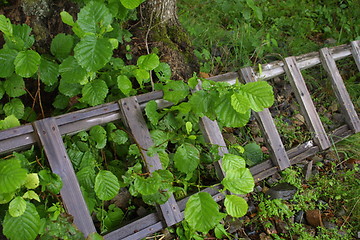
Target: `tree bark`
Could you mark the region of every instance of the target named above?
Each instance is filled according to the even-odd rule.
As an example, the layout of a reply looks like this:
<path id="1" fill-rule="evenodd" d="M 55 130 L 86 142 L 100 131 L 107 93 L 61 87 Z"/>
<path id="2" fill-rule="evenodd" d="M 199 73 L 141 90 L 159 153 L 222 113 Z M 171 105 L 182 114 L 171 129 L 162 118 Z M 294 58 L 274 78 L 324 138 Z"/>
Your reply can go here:
<path id="1" fill-rule="evenodd" d="M 176 80 L 186 80 L 192 76 L 194 72 L 199 72 L 199 66 L 196 58 L 194 54 L 192 45 L 188 35 L 183 28 L 178 20 L 177 11 L 176 0 L 147 0 L 142 5 L 140 10 L 144 29 L 146 29 L 145 40 L 148 51 L 154 48 L 159 48 L 161 59 L 169 64 L 172 70 L 173 75 L 172 78 Z"/>

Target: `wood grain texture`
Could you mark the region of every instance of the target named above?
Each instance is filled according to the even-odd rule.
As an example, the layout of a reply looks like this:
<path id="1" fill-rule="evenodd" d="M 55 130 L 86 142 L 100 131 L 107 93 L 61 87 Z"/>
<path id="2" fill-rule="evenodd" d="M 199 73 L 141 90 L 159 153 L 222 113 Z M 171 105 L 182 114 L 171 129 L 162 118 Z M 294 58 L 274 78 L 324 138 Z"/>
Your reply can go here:
<path id="1" fill-rule="evenodd" d="M 351 47 L 351 52 L 352 54 L 359 71 L 360 71 L 360 40 L 356 41 L 353 41 L 350 43 Z"/>
<path id="2" fill-rule="evenodd" d="M 320 51 L 321 61 L 322 59 L 322 64 L 326 71 L 330 80 L 331 80 L 332 86 L 339 103 L 341 111 L 344 116 L 347 123 L 350 127 L 355 133 L 360 132 L 360 121 L 356 111 L 349 95 L 347 91 L 344 83 L 337 67 L 335 61 L 330 52 L 328 48 L 322 48 Z"/>
<path id="3" fill-rule="evenodd" d="M 85 236 L 86 237 L 91 233 L 96 232 L 96 230 L 85 201 L 83 197 L 71 162 L 69 158 L 62 140 L 58 127 L 54 118 L 48 118 L 46 119 L 40 120 L 33 123 L 34 129 L 35 129 L 48 160 L 52 171 L 60 176 L 63 182 L 63 186 L 60 192 L 63 201 L 67 212 L 74 217 L 74 223 Z"/>
<path id="4" fill-rule="evenodd" d="M 266 140 L 266 144 L 269 151 L 272 159 L 275 166 L 279 167 L 280 171 L 290 166 L 290 162 L 285 150 L 285 148 L 282 142 L 269 109 L 265 109 L 260 112 L 253 112 L 257 120 L 264 135 Z M 251 67 L 241 68 L 240 74 L 242 78 L 246 83 L 253 82 L 257 81 L 253 70 Z"/>
<path id="5" fill-rule="evenodd" d="M 320 119 L 305 83 L 305 81 L 298 67 L 295 57 L 289 57 L 285 59 L 285 70 L 295 94 L 297 100 L 300 106 L 301 112 L 304 117 L 316 144 L 323 150 L 329 148 L 331 144 L 323 126 Z"/>
<path id="6" fill-rule="evenodd" d="M 122 113 L 124 123 L 128 128 L 131 132 L 135 140 L 139 147 L 149 172 L 153 172 L 157 170 L 162 169 L 162 166 L 158 155 L 151 156 L 151 157 L 147 155 L 147 149 L 153 146 L 153 142 L 151 138 L 149 130 L 147 127 L 144 117 L 143 117 L 141 108 L 136 98 L 137 97 L 129 97 L 119 101 L 120 108 Z M 161 212 L 165 222 L 167 226 L 171 226 L 183 220 L 183 215 L 181 213 L 173 195 L 171 195 L 167 202 L 161 205 L 160 206 Z"/>

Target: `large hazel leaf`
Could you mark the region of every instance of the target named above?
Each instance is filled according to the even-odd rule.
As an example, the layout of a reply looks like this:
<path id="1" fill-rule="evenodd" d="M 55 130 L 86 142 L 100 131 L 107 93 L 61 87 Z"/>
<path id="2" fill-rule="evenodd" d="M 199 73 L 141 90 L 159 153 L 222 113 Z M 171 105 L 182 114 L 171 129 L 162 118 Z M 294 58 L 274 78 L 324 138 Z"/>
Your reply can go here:
<path id="1" fill-rule="evenodd" d="M 244 159 L 242 157 L 232 154 L 225 154 L 222 160 L 222 166 L 225 172 L 227 172 L 231 170 L 231 169 L 235 169 L 244 168 L 246 167 L 246 163 Z"/>
<path id="2" fill-rule="evenodd" d="M 95 140 L 96 145 L 95 147 L 99 149 L 101 149 L 105 147 L 106 146 L 107 138 L 107 134 L 105 129 L 101 126 L 98 125 L 93 127 L 90 130 L 90 137 L 94 142 Z"/>
<path id="3" fill-rule="evenodd" d="M 187 143 L 185 143 L 178 147 L 174 155 L 174 159 L 175 167 L 180 171 L 184 173 L 189 174 L 193 172 L 198 166 L 200 162 L 200 154 L 197 148 L 191 144 Z"/>
<path id="4" fill-rule="evenodd" d="M 183 99 L 186 98 L 189 92 L 189 87 L 184 82 L 180 81 L 170 81 L 165 85 L 163 89 L 164 93 L 164 99 L 176 104 Z"/>
<path id="5" fill-rule="evenodd" d="M 50 86 L 55 85 L 53 84 L 57 83 L 59 74 L 59 65 L 56 63 L 42 58 L 40 63 L 39 70 L 40 75 L 40 79 L 45 85 Z"/>
<path id="6" fill-rule="evenodd" d="M 14 240 L 34 240 L 39 233 L 41 225 L 40 217 L 34 205 L 30 203 L 27 203 L 25 212 L 21 216 L 17 217 L 12 217 L 7 211 L 3 224 L 3 232 L 5 236 L 9 239 Z"/>
<path id="7" fill-rule="evenodd" d="M 231 169 L 226 172 L 226 176 L 225 177 L 222 181 L 223 186 L 230 191 L 235 194 L 246 194 L 252 192 L 255 184 L 254 179 L 249 169 L 247 168 L 241 168 L 239 169 Z"/>
<path id="8" fill-rule="evenodd" d="M 242 114 L 246 113 L 250 108 L 250 104 L 249 100 L 245 94 L 242 94 L 241 92 L 239 93 L 235 93 L 231 95 L 231 104 L 232 106 L 235 110 L 236 111 Z"/>
<path id="9" fill-rule="evenodd" d="M 87 73 L 85 69 L 81 67 L 73 56 L 70 56 L 64 60 L 59 66 L 59 71 L 61 75 L 62 80 L 63 80 L 67 83 L 76 83 L 83 84 L 87 82 Z"/>
<path id="10" fill-rule="evenodd" d="M 0 163 L 0 193 L 8 193 L 13 192 L 20 187 L 24 183 L 26 179 L 27 173 L 26 169 L 21 168 L 20 162 L 18 160 L 12 159 L 8 159 L 10 160 L 1 160 Z"/>
<path id="11" fill-rule="evenodd" d="M 159 66 L 160 63 L 159 58 L 156 54 L 152 53 L 152 54 L 140 56 L 137 61 L 137 65 L 141 68 L 149 71 L 154 69 Z"/>
<path id="12" fill-rule="evenodd" d="M 26 93 L 25 88 L 25 83 L 22 77 L 19 76 L 15 74 L 12 75 L 12 76 L 6 79 L 3 86 L 5 90 L 6 93 L 11 97 L 18 97 L 23 95 Z"/>
<path id="13" fill-rule="evenodd" d="M 220 213 L 218 204 L 214 201 L 209 193 L 205 192 L 200 192 L 191 196 L 186 204 L 184 216 L 185 219 L 192 229 L 205 233 L 206 233 L 210 230 L 215 227 L 224 216 L 224 214 Z"/>
<path id="14" fill-rule="evenodd" d="M 134 9 L 139 6 L 142 2 L 142 0 L 120 0 L 120 1 L 125 8 L 130 9 Z"/>
<path id="15" fill-rule="evenodd" d="M 30 77 L 36 73 L 38 69 L 40 64 L 41 56 L 36 52 L 32 50 L 25 50 L 27 51 L 23 51 L 19 52 L 14 61 L 15 67 L 15 72 L 22 77 L 26 77 L 26 78 Z"/>
<path id="16" fill-rule="evenodd" d="M 94 189 L 97 196 L 100 200 L 110 200 L 115 197 L 118 193 L 120 188 L 120 186 L 119 182 L 117 178 L 112 172 L 105 170 L 100 170 L 95 179 L 95 182 Z"/>
<path id="17" fill-rule="evenodd" d="M 3 78 L 10 77 L 14 72 L 15 68 L 14 61 L 18 53 L 16 50 L 8 49 L 0 49 L 0 77 Z"/>
<path id="18" fill-rule="evenodd" d="M 162 180 L 160 176 L 157 172 L 154 172 L 150 177 L 146 178 L 139 176 L 137 176 L 134 182 L 134 186 L 135 188 L 140 194 L 145 195 L 155 194 L 159 189 L 161 185 L 161 180 Z"/>
<path id="19" fill-rule="evenodd" d="M 52 40 L 50 48 L 51 53 L 57 58 L 60 59 L 64 59 L 69 56 L 73 48 L 74 42 L 73 36 L 61 33 L 57 35 L 56 35 L 54 39 Z"/>
<path id="20" fill-rule="evenodd" d="M 22 102 L 19 98 L 16 98 L 12 99 L 7 103 L 4 105 L 3 109 L 5 113 L 6 116 L 14 115 L 15 117 L 19 119 L 23 117 L 25 108 Z"/>
<path id="21" fill-rule="evenodd" d="M 272 88 L 267 82 L 263 81 L 259 81 L 257 82 L 251 82 L 241 86 L 240 89 L 243 94 L 246 95 L 249 100 L 250 106 L 250 108 L 254 110 L 256 112 L 263 111 L 263 109 L 271 106 L 274 102 L 274 97 Z"/>
<path id="22" fill-rule="evenodd" d="M 106 6 L 105 4 L 95 1 L 90 1 L 86 6 L 82 8 L 78 15 L 77 23 L 80 28 L 85 32 L 92 33 L 97 34 L 95 33 L 100 33 L 101 28 L 106 27 L 111 24 L 112 20 L 112 16 L 109 10 Z"/>
<path id="23" fill-rule="evenodd" d="M 132 89 L 132 83 L 129 78 L 125 75 L 121 75 L 117 77 L 117 85 L 121 92 L 127 96 L 129 96 Z"/>
<path id="24" fill-rule="evenodd" d="M 22 215 L 25 212 L 27 204 L 25 200 L 21 197 L 16 197 L 10 202 L 9 207 L 9 212 L 12 217 L 18 217 Z"/>
<path id="25" fill-rule="evenodd" d="M 231 127 L 241 127 L 245 125 L 246 125 L 249 120 L 250 116 L 250 111 L 246 112 L 247 113 L 242 114 L 238 112 L 232 107 L 231 102 L 231 95 L 229 94 L 225 94 L 227 95 L 224 95 L 219 98 L 217 106 L 215 107 L 215 111 L 217 118 L 224 126 Z"/>
<path id="26" fill-rule="evenodd" d="M 90 72 L 94 72 L 104 67 L 106 63 L 108 63 L 112 55 L 112 51 L 113 49 L 111 44 L 108 40 L 103 38 L 98 38 L 94 35 L 88 35 L 83 38 L 80 41 L 74 48 L 74 56 L 80 65 L 85 69 Z"/>
<path id="27" fill-rule="evenodd" d="M 248 207 L 248 205 L 244 198 L 234 195 L 227 195 L 225 199 L 224 204 L 226 208 L 227 213 L 233 217 L 237 217 L 238 218 L 243 216 L 247 213 Z"/>
<path id="28" fill-rule="evenodd" d="M 106 98 L 108 92 L 108 88 L 106 82 L 102 80 L 98 79 L 89 82 L 83 87 L 82 92 L 82 96 L 81 100 L 86 103 L 92 106 L 98 105 L 103 103 L 105 98 Z"/>

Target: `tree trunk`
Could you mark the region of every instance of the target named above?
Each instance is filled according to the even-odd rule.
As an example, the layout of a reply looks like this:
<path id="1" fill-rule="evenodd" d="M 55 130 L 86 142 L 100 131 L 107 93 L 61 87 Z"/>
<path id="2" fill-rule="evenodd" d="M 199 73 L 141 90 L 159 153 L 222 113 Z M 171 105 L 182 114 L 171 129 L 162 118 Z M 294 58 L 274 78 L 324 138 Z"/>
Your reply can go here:
<path id="1" fill-rule="evenodd" d="M 186 80 L 192 76 L 194 72 L 199 72 L 199 66 L 193 51 L 192 45 L 188 35 L 182 27 L 178 19 L 177 12 L 176 0 L 147 0 L 142 5 L 140 11 L 144 29 L 146 30 L 145 39 L 148 52 L 149 51 L 154 48 L 159 48 L 161 59 L 169 64 L 172 70 L 173 75 L 172 78 L 176 80 Z"/>

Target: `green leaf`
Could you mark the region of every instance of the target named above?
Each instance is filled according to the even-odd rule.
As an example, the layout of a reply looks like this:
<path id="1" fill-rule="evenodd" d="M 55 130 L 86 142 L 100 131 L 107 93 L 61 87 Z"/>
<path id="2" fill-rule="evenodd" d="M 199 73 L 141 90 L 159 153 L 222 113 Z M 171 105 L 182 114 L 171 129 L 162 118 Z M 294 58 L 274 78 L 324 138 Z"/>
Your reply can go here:
<path id="1" fill-rule="evenodd" d="M 141 68 L 149 71 L 153 70 L 157 67 L 158 67 L 160 63 L 159 58 L 156 54 L 153 53 L 148 55 L 143 55 L 139 57 L 137 61 L 137 65 Z"/>
<path id="2" fill-rule="evenodd" d="M 109 136 L 109 140 L 115 142 L 117 144 L 124 144 L 128 141 L 128 137 L 127 133 L 122 130 L 116 129 L 118 130 L 114 130 L 116 131 L 110 133 Z"/>
<path id="3" fill-rule="evenodd" d="M 39 170 L 38 174 L 40 178 L 40 184 L 45 187 L 46 187 L 47 190 L 54 194 L 59 194 L 61 189 L 63 185 L 62 181 L 59 175 L 56 174 L 51 172 L 48 170 L 45 169 L 40 171 Z"/>
<path id="4" fill-rule="evenodd" d="M 231 97 L 230 93 L 220 97 L 217 103 L 217 106 L 215 106 L 215 112 L 218 119 L 224 126 L 231 127 L 240 127 L 246 125 L 249 120 L 250 116 L 250 111 L 244 114 L 242 114 L 236 111 L 235 110 L 230 103 L 231 101 Z"/>
<path id="5" fill-rule="evenodd" d="M 15 67 L 15 72 L 22 77 L 26 77 L 26 78 L 30 77 L 36 73 L 38 69 L 40 64 L 41 56 L 36 52 L 32 50 L 25 50 L 27 51 L 23 51 L 19 52 L 14 61 Z"/>
<path id="6" fill-rule="evenodd" d="M 236 111 L 243 114 L 250 110 L 250 104 L 249 100 L 245 95 L 240 92 L 241 93 L 235 93 L 231 95 L 231 104 L 232 106 L 235 110 Z"/>
<path id="7" fill-rule="evenodd" d="M 69 102 L 70 98 L 61 94 L 58 94 L 55 98 L 54 102 L 52 104 L 55 108 L 60 109 L 65 109 L 69 104 Z"/>
<path id="8" fill-rule="evenodd" d="M 102 3 L 95 1 L 90 1 L 86 6 L 82 8 L 78 14 L 77 24 L 84 32 L 93 33 L 95 34 L 100 32 L 101 29 L 111 24 L 112 20 L 112 16 L 109 10 L 104 3 Z"/>
<path id="9" fill-rule="evenodd" d="M 125 8 L 130 9 L 134 9 L 138 7 L 142 2 L 142 0 L 120 0 L 120 1 Z"/>
<path id="10" fill-rule="evenodd" d="M 168 81 L 171 77 L 172 71 L 171 73 L 171 69 L 169 65 L 169 64 L 163 62 L 159 62 L 161 63 L 154 69 L 154 71 L 159 79 L 159 80 L 164 82 Z"/>
<path id="11" fill-rule="evenodd" d="M 263 158 L 263 153 L 259 145 L 254 142 L 253 143 L 249 143 L 244 146 L 244 153 L 243 155 L 246 159 L 246 163 L 250 166 L 252 166 L 262 162 Z"/>
<path id="12" fill-rule="evenodd" d="M 187 134 L 190 134 L 192 132 L 193 126 L 191 122 L 187 121 L 186 124 L 186 128 Z"/>
<path id="13" fill-rule="evenodd" d="M 127 96 L 129 96 L 132 89 L 132 83 L 129 78 L 125 75 L 121 75 L 117 77 L 117 85 L 120 90 Z"/>
<path id="14" fill-rule="evenodd" d="M 2 81 L 0 81 L 0 100 L 1 100 L 5 93 L 4 84 L 4 82 Z"/>
<path id="15" fill-rule="evenodd" d="M 106 146 L 107 138 L 107 134 L 105 129 L 101 126 L 98 125 L 93 127 L 90 130 L 90 137 L 96 144 L 96 148 L 101 149 L 105 147 Z"/>
<path id="16" fill-rule="evenodd" d="M 0 193 L 0 204 L 5 204 L 11 201 L 13 198 L 15 194 L 15 192 L 10 192 L 12 193 Z"/>
<path id="17" fill-rule="evenodd" d="M 12 25 L 13 27 L 13 36 L 4 35 L 6 36 L 4 36 L 6 44 L 7 47 L 13 49 L 20 51 L 30 48 L 33 44 L 35 40 L 33 36 L 29 36 L 32 30 L 28 25 L 24 24 L 22 25 Z"/>
<path id="18" fill-rule="evenodd" d="M 99 199 L 104 200 L 110 200 L 115 197 L 118 193 L 120 188 L 120 186 L 119 182 L 117 178 L 112 172 L 105 170 L 100 170 L 95 179 L 95 184 L 94 189 L 96 194 Z"/>
<path id="19" fill-rule="evenodd" d="M 38 187 L 40 182 L 39 179 L 38 174 L 36 173 L 29 173 L 31 174 L 27 174 L 26 180 L 24 186 L 28 189 L 34 189 Z"/>
<path id="20" fill-rule="evenodd" d="M 96 176 L 95 171 L 93 166 L 86 166 L 82 168 L 76 174 L 78 180 L 80 185 L 85 189 L 88 191 L 93 191 L 94 187 L 95 179 Z"/>
<path id="21" fill-rule="evenodd" d="M 14 61 L 18 53 L 16 50 L 8 49 L 0 49 L 0 77 L 3 78 L 10 77 L 14 72 L 15 68 Z"/>
<path id="22" fill-rule="evenodd" d="M 4 33 L 5 35 L 12 36 L 13 34 L 13 29 L 10 19 L 6 18 L 4 15 L 0 15 L 0 31 Z"/>
<path id="23" fill-rule="evenodd" d="M 15 98 L 13 99 L 12 99 L 7 103 L 4 105 L 3 109 L 5 113 L 6 116 L 14 115 L 17 119 L 21 119 L 24 114 L 24 108 L 25 108 L 22 102 L 19 98 Z"/>
<path id="24" fill-rule="evenodd" d="M 244 95 L 246 95 L 249 100 L 250 106 L 255 112 L 263 111 L 263 109 L 271 106 L 274 102 L 274 97 L 272 87 L 265 81 L 260 81 L 256 82 L 251 82 L 241 86 L 240 89 Z"/>
<path id="25" fill-rule="evenodd" d="M 4 85 L 5 92 L 11 97 L 18 97 L 23 95 L 26 93 L 25 88 L 25 83 L 22 77 L 19 76 L 15 74 L 13 74 L 13 75 L 5 80 Z"/>
<path id="26" fill-rule="evenodd" d="M 24 112 L 24 116 L 23 114 L 22 120 L 25 120 L 27 122 L 32 122 L 36 120 L 37 119 L 37 115 L 35 111 L 30 107 L 25 107 Z"/>
<path id="27" fill-rule="evenodd" d="M 75 24 L 73 18 L 68 12 L 64 11 L 63 10 L 60 14 L 62 21 L 66 24 L 70 26 L 73 26 Z"/>
<path id="28" fill-rule="evenodd" d="M 141 87 L 145 81 L 146 83 L 148 79 L 149 81 L 150 76 L 149 72 L 147 70 L 141 69 L 135 69 L 133 72 L 134 75 L 136 79 L 140 85 Z"/>
<path id="29" fill-rule="evenodd" d="M 94 72 L 104 67 L 106 63 L 108 63 L 112 55 L 112 46 L 108 40 L 103 38 L 98 38 L 94 35 L 88 35 L 83 38 L 80 41 L 74 48 L 74 56 L 80 65 L 85 69 L 90 72 Z"/>
<path id="30" fill-rule="evenodd" d="M 39 202 L 40 202 L 40 200 L 39 195 L 32 190 L 30 190 L 26 192 L 23 196 L 24 199 L 28 199 L 32 200 L 33 199 Z"/>
<path id="31" fill-rule="evenodd" d="M 165 85 L 163 89 L 164 93 L 164 99 L 169 101 L 175 104 L 187 97 L 187 96 L 189 93 L 189 88 L 184 82 L 180 81 L 171 81 Z"/>
<path id="32" fill-rule="evenodd" d="M 7 211 L 3 224 L 3 232 L 5 236 L 9 239 L 14 240 L 34 240 L 37 236 L 39 234 L 41 223 L 40 217 L 34 205 L 30 203 L 27 203 L 25 212 L 21 216 L 17 217 L 12 217 Z"/>
<path id="33" fill-rule="evenodd" d="M 87 74 L 86 70 L 81 67 L 73 56 L 71 56 L 67 58 L 59 65 L 59 70 L 61 77 L 59 88 L 60 93 L 61 93 L 66 96 L 71 97 L 75 96 L 80 93 L 81 93 L 81 85 L 79 84 L 84 84 L 88 81 L 87 78 Z"/>
<path id="34" fill-rule="evenodd" d="M 152 100 L 148 102 L 145 107 L 145 112 L 147 117 L 153 125 L 157 125 L 157 124 L 161 117 L 161 115 L 157 112 L 158 106 L 155 100 Z"/>
<path id="35" fill-rule="evenodd" d="M 27 204 L 25 200 L 21 197 L 16 197 L 10 202 L 9 207 L 9 214 L 13 217 L 18 217 L 22 215 L 25 212 Z"/>
<path id="36" fill-rule="evenodd" d="M 225 154 L 222 160 L 222 166 L 225 172 L 227 172 L 233 169 L 245 168 L 246 166 L 245 160 L 241 157 L 236 155 L 230 154 Z"/>
<path id="37" fill-rule="evenodd" d="M 59 74 L 59 65 L 54 62 L 50 61 L 47 60 L 42 58 L 40 64 L 39 68 L 39 72 L 40 78 L 43 83 L 48 86 L 51 86 L 57 83 Z"/>
<path id="38" fill-rule="evenodd" d="M 82 90 L 82 96 L 81 100 L 86 103 L 92 106 L 98 105 L 103 103 L 105 98 L 106 98 L 108 92 L 108 88 L 106 82 L 102 80 L 98 79 L 95 79 L 84 86 Z"/>
<path id="39" fill-rule="evenodd" d="M 224 214 L 220 213 L 218 204 L 214 201 L 209 193 L 205 192 L 199 192 L 199 193 L 192 195 L 189 199 L 186 205 L 184 216 L 186 221 L 190 226 L 194 230 L 206 233 L 210 230 L 215 227 L 224 216 Z"/>
<path id="40" fill-rule="evenodd" d="M 225 199 L 224 204 L 226 208 L 227 213 L 233 217 L 240 218 L 238 217 L 243 217 L 247 212 L 248 208 L 248 205 L 246 201 L 241 197 L 234 195 L 227 195 Z"/>
<path id="41" fill-rule="evenodd" d="M 134 182 L 134 186 L 135 188 L 140 194 L 145 195 L 155 194 L 159 189 L 161 184 L 161 179 L 160 175 L 156 172 L 153 172 L 151 176 L 147 178 L 137 175 Z"/>
<path id="42" fill-rule="evenodd" d="M 238 169 L 231 169 L 227 171 L 225 178 L 221 182 L 225 188 L 231 191 L 232 193 L 237 194 L 246 194 L 252 192 L 255 184 L 254 181 L 253 177 L 249 169 L 245 168 L 239 168 L 241 169 L 236 168 Z"/>
<path id="43" fill-rule="evenodd" d="M 0 189 L 0 193 L 8 193 L 13 192 L 19 188 L 24 183 L 26 179 L 27 173 L 26 169 L 21 168 L 20 161 L 15 159 L 10 159 L 8 160 L 1 160 L 0 163 L 0 183 L 1 181 Z"/>
<path id="44" fill-rule="evenodd" d="M 73 36 L 71 35 L 67 35 L 63 33 L 59 33 L 61 34 L 57 34 L 53 40 L 52 40 L 50 48 L 51 53 L 57 58 L 61 60 L 67 58 L 70 54 L 73 48 L 74 42 Z"/>
<path id="45" fill-rule="evenodd" d="M 180 171 L 187 174 L 191 174 L 198 166 L 200 162 L 200 154 L 197 148 L 191 144 L 187 143 L 185 143 L 178 147 L 175 153 L 174 158 L 175 167 Z"/>
<path id="46" fill-rule="evenodd" d="M 0 121 L 0 130 L 2 130 L 14 127 L 20 126 L 20 122 L 19 121 L 14 115 L 10 115 L 11 116 L 7 116 L 5 119 Z M 1 194 L 1 190 L 0 192 Z"/>

